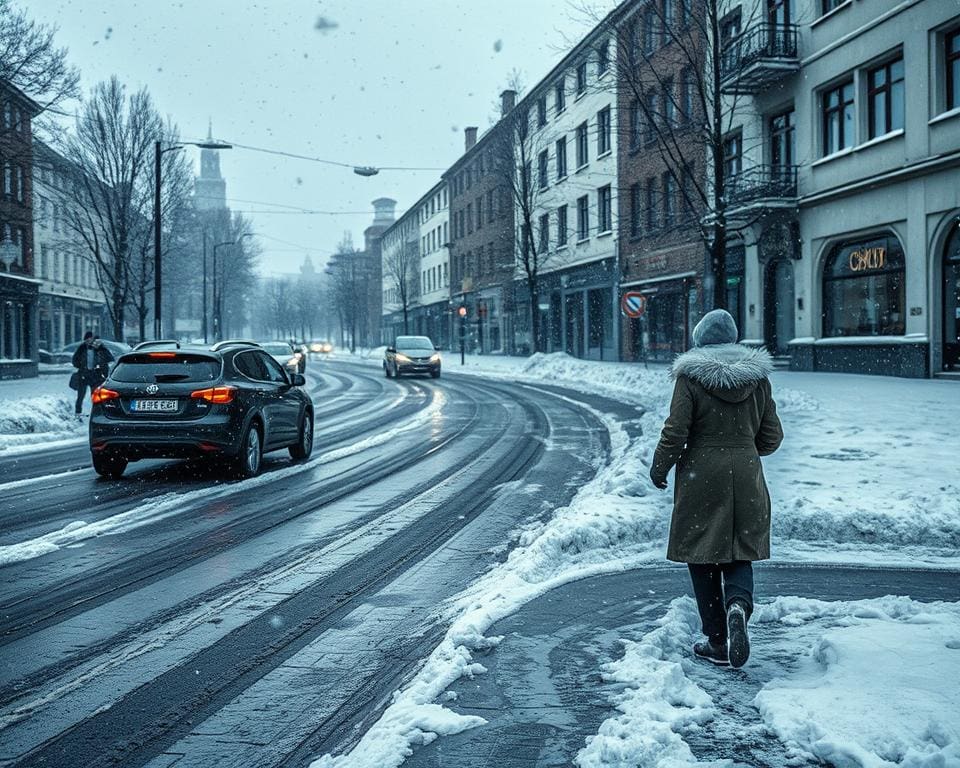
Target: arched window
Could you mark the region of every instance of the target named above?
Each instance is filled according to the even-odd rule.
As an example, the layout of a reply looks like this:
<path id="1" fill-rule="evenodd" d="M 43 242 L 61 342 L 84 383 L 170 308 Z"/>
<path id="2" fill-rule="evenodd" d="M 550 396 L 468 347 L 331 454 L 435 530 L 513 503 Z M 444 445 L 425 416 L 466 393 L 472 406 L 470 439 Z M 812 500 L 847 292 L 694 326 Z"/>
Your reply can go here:
<path id="1" fill-rule="evenodd" d="M 898 239 L 892 235 L 881 235 L 867 240 L 838 244 L 831 252 L 825 265 L 823 281 L 823 337 L 904 335 L 905 331 L 905 262 L 903 250 Z"/>

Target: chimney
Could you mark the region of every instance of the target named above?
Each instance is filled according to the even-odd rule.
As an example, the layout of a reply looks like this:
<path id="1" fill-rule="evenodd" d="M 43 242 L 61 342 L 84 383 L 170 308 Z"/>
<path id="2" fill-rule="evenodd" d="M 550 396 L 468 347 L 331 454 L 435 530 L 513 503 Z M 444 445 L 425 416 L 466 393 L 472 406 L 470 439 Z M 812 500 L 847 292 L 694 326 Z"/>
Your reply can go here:
<path id="1" fill-rule="evenodd" d="M 476 143 L 477 139 L 478 127 L 465 127 L 465 151 L 469 151 Z"/>
<path id="2" fill-rule="evenodd" d="M 505 117 L 508 113 L 512 111 L 516 102 L 516 91 L 508 89 L 502 92 L 501 97 L 501 117 Z"/>

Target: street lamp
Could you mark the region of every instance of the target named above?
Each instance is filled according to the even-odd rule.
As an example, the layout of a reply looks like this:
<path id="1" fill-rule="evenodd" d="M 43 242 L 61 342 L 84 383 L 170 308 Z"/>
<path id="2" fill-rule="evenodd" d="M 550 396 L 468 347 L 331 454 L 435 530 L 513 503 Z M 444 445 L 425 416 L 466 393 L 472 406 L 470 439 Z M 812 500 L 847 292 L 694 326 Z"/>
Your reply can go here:
<path id="1" fill-rule="evenodd" d="M 155 173 L 154 206 L 154 266 L 155 270 L 154 301 L 154 339 L 160 339 L 162 334 L 161 311 L 161 291 L 162 287 L 161 266 L 161 177 L 162 168 L 161 160 L 164 153 L 182 149 L 186 146 L 194 146 L 204 149 L 220 150 L 225 149 L 231 149 L 233 145 L 217 142 L 180 142 L 169 147 L 162 147 L 161 141 L 157 140 L 155 144 Z"/>
<path id="2" fill-rule="evenodd" d="M 253 236 L 252 233 L 243 233 L 235 240 L 218 243 L 213 246 L 213 294 L 214 314 L 213 321 L 215 341 L 222 341 L 220 337 L 222 324 L 222 297 L 223 289 L 222 280 L 218 288 L 217 250 L 221 247 L 237 245 L 242 239 Z"/>

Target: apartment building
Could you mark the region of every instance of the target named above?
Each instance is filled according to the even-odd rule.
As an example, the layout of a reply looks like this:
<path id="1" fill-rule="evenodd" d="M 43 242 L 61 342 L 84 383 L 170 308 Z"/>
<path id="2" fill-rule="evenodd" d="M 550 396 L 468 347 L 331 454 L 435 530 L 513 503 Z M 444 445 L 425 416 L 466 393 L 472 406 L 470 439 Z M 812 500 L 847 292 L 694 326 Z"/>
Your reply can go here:
<path id="1" fill-rule="evenodd" d="M 740 218 L 752 222 L 728 247 L 744 252 L 744 338 L 765 345 L 796 369 L 886 374 L 921 377 L 957 371 L 960 359 L 960 17 L 958 4 L 936 0 L 753 0 L 727 3 L 721 29 L 724 36 L 723 78 L 734 120 L 729 142 L 727 194 Z"/>
<path id="2" fill-rule="evenodd" d="M 506 90 L 501 95 L 501 119 L 480 137 L 475 127 L 465 128 L 465 153 L 441 176 L 448 190 L 449 212 L 449 253 L 451 298 L 457 307 L 464 306 L 467 312 L 464 323 L 466 350 L 484 353 L 510 351 L 512 311 L 510 290 L 515 266 L 515 239 L 514 212 L 509 177 L 503 171 L 502 157 L 504 137 L 508 124 L 503 119 L 516 107 L 516 91 Z M 459 321 L 454 332 L 454 345 L 459 345 Z"/>
<path id="3" fill-rule="evenodd" d="M 451 319 L 449 249 L 449 210 L 448 191 L 445 183 L 441 180 L 415 204 L 414 208 L 419 226 L 420 237 L 418 242 L 420 257 L 418 280 L 419 300 L 413 314 L 415 334 L 429 336 L 440 348 L 451 348 Z"/>
<path id="4" fill-rule="evenodd" d="M 621 357 L 629 362 L 644 359 L 667 361 L 690 346 L 692 332 L 710 293 L 707 246 L 698 225 L 706 213 L 703 191 L 707 175 L 707 154 L 702 131 L 707 100 L 697 96 L 704 84 L 706 61 L 704 38 L 706 3 L 681 0 L 652 0 L 629 3 L 625 14 L 617 23 L 617 46 L 619 125 L 619 229 L 621 272 L 620 297 L 627 291 L 641 293 L 647 302 L 643 318 L 623 318 Z M 738 289 L 742 281 L 742 258 L 735 252 L 728 255 L 727 274 L 728 289 L 727 304 L 736 317 Z"/>
<path id="5" fill-rule="evenodd" d="M 595 28 L 540 81 L 516 107 L 523 125 L 518 134 L 517 172 L 526 175 L 515 183 L 516 258 L 518 265 L 513 286 L 515 315 L 513 348 L 526 354 L 532 351 L 564 351 L 575 357 L 604 360 L 618 360 L 619 311 L 617 298 L 618 270 L 617 244 L 619 209 L 618 178 L 618 104 L 615 66 L 617 45 L 612 19 L 617 12 Z M 531 253 L 536 255 L 537 305 L 532 308 L 525 261 L 532 264 Z M 540 339 L 532 339 L 531 312 L 538 312 Z M 523 230 L 528 226 L 532 229 L 532 244 Z"/>
<path id="6" fill-rule="evenodd" d="M 33 276 L 33 259 L 32 120 L 41 108 L 25 94 L 6 81 L 0 81 L 0 172 L 3 176 L 0 191 L 0 379 L 37 376 L 37 314 L 39 285 Z"/>
<path id="7" fill-rule="evenodd" d="M 68 193 L 72 170 L 66 160 L 48 146 L 35 141 L 33 160 L 34 198 L 34 276 L 41 281 L 38 310 L 38 344 L 41 349 L 55 351 L 68 344 L 82 340 L 85 331 L 90 330 L 99 335 L 108 325 L 105 315 L 105 298 L 97 280 L 95 264 L 87 257 L 86 244 L 77 241 L 77 236 L 68 226 L 68 206 L 73 204 Z"/>
<path id="8" fill-rule="evenodd" d="M 415 207 L 407 210 L 383 232 L 381 240 L 381 271 L 382 297 L 381 344 L 392 345 L 398 335 L 407 335 L 413 332 L 413 309 L 419 306 L 420 288 L 419 278 L 421 257 L 419 210 Z"/>

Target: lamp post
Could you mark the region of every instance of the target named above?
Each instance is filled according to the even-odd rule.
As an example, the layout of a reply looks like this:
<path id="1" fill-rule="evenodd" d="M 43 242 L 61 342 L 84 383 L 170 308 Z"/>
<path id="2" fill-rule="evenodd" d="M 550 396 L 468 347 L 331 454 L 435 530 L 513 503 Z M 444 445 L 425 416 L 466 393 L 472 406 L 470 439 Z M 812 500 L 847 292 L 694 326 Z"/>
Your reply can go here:
<path id="1" fill-rule="evenodd" d="M 217 251 L 220 247 L 237 245 L 243 239 L 247 237 L 251 237 L 253 233 L 243 233 L 236 240 L 219 242 L 213 246 L 213 328 L 215 341 L 221 341 L 222 317 L 222 305 L 223 281 L 218 280 L 218 272 Z"/>
<path id="2" fill-rule="evenodd" d="M 162 286 L 161 267 L 162 259 L 161 255 L 162 235 L 161 219 L 162 155 L 167 152 L 177 151 L 189 145 L 205 149 L 219 150 L 224 149 L 231 149 L 232 145 L 216 142 L 180 142 L 168 147 L 162 147 L 162 142 L 158 139 L 155 143 L 154 229 L 154 267 L 155 271 L 154 290 L 154 338 L 160 340 L 162 332 L 161 311 L 161 296 Z"/>

